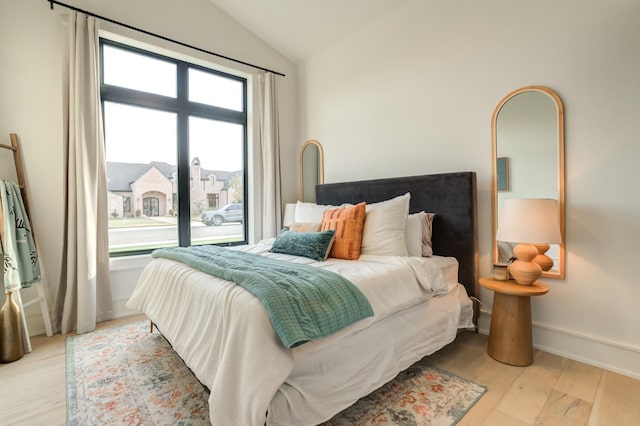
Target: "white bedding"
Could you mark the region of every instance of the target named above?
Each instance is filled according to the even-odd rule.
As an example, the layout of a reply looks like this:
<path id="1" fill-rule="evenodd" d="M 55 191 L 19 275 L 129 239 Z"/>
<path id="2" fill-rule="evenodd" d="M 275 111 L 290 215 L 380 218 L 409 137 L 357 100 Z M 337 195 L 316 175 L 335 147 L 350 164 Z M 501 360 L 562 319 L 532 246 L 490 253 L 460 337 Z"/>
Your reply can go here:
<path id="1" fill-rule="evenodd" d="M 374 316 L 358 322 L 326 338 L 310 342 L 290 350 L 283 346 L 272 327 L 265 309 L 256 298 L 235 284 L 200 272 L 178 262 L 166 259 L 154 259 L 142 274 L 127 307 L 143 312 L 154 322 L 202 383 L 211 390 L 209 402 L 211 422 L 216 425 L 313 424 L 323 421 L 390 379 L 417 360 L 452 341 L 458 328 L 471 326 L 470 302 L 462 286 L 457 284 L 457 262 L 450 258 L 408 258 L 380 256 L 362 256 L 357 262 L 335 259 L 319 262 L 299 257 L 268 253 L 271 240 L 240 249 L 279 259 L 304 263 L 338 272 L 359 287 L 372 305 Z"/>
<path id="2" fill-rule="evenodd" d="M 399 373 L 427 355 L 431 354 L 454 340 L 458 329 L 472 327 L 473 310 L 463 285 L 457 284 L 449 293 L 396 313 L 366 329 L 354 334 L 334 345 L 330 345 L 296 362 L 292 371 L 271 402 L 267 421 L 268 425 L 288 426 L 293 425 L 316 425 L 329 419 L 358 400 L 394 378 Z"/>

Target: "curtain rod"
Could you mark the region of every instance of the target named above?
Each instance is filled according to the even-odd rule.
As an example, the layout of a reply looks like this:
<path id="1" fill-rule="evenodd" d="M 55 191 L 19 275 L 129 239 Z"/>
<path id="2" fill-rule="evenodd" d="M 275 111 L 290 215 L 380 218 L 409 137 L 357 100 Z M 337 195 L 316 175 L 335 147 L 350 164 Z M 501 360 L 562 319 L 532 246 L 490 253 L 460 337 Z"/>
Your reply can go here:
<path id="1" fill-rule="evenodd" d="M 257 69 L 279 75 L 285 77 L 285 74 L 259 66 L 210 51 L 185 43 L 142 29 L 105 17 L 93 13 L 55 0 L 47 0 L 52 11 L 54 9 L 54 5 L 58 5 L 87 15 L 96 18 L 139 32 L 176 44 L 204 53 L 208 54 Z"/>

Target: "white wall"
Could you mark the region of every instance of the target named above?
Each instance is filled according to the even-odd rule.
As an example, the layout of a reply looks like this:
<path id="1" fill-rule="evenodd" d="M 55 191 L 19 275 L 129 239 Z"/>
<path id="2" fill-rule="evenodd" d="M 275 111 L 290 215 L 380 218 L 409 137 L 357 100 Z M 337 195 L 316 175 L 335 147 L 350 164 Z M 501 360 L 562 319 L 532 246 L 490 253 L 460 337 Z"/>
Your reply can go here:
<path id="1" fill-rule="evenodd" d="M 307 61 L 300 68 L 303 138 L 318 138 L 325 150 L 326 182 L 467 170 L 478 172 L 481 276 L 491 274 L 491 154 L 490 121 L 494 107 L 508 92 L 526 85 L 545 85 L 556 91 L 564 102 L 566 126 L 566 221 L 567 273 L 565 280 L 543 280 L 551 289 L 547 295 L 533 299 L 534 345 L 552 352 L 640 378 L 640 311 L 637 307 L 640 296 L 635 256 L 640 235 L 640 198 L 638 194 L 640 146 L 640 3 L 634 0 L 581 0 L 518 2 L 509 0 L 455 1 L 414 0 Z M 492 292 L 482 289 L 481 297 L 490 312 Z M 484 314 L 481 327 L 488 330 L 488 317 Z"/>
<path id="2" fill-rule="evenodd" d="M 16 132 L 19 136 L 24 154 L 27 179 L 41 259 L 49 278 L 49 303 L 53 301 L 59 281 L 63 235 L 63 189 L 62 98 L 64 53 L 66 42 L 66 29 L 60 16 L 67 10 L 58 6 L 52 12 L 45 0 L 0 0 L 0 56 L 3 62 L 0 68 L 0 141 L 9 144 L 9 132 Z M 140 0 L 133 2 L 122 0 L 77 0 L 66 2 L 83 9 L 193 45 L 284 73 L 286 77 L 278 77 L 281 148 L 283 152 L 283 164 L 297 164 L 297 153 L 300 146 L 296 102 L 297 71 L 294 65 L 206 0 Z M 112 274 L 113 296 L 120 314 L 146 259 L 140 258 L 115 262 Z M 108 29 L 160 47 L 176 49 L 188 55 L 249 73 L 251 69 L 220 60 L 112 26 L 104 25 Z M 297 192 L 297 169 L 283 170 L 283 201 L 295 201 Z M 0 178 L 15 179 L 10 151 L 1 150 L 0 155 Z M 28 308 L 31 335 L 44 331 L 38 308 Z M 30 290 L 22 292 L 25 301 L 33 297 Z"/>

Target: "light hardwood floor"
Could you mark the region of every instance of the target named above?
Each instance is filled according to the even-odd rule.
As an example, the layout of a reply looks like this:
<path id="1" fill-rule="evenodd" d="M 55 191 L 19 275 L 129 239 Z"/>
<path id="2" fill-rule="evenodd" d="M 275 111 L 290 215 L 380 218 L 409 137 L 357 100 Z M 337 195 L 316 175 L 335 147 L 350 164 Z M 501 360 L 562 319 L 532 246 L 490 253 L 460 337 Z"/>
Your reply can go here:
<path id="1" fill-rule="evenodd" d="M 627 425 L 640 425 L 640 381 L 578 362 L 536 350 L 533 366 L 515 367 L 499 363 L 486 354 L 487 336 L 463 331 L 454 342 L 429 358 L 431 363 L 441 368 L 487 387 L 488 391 L 462 419 L 459 425 Z M 0 425 L 63 425 L 65 421 L 65 336 L 57 335 L 50 338 L 38 336 L 32 338 L 33 352 L 13 363 L 0 365 Z M 145 318 L 134 316 L 100 324 L 99 328 L 115 326 Z"/>

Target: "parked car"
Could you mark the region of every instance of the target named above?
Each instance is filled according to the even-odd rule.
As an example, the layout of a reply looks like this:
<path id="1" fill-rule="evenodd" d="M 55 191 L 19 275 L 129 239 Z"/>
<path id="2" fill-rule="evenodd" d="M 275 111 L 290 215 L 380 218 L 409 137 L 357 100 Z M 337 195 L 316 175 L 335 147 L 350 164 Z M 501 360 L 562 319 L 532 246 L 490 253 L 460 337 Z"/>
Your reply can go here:
<path id="1" fill-rule="evenodd" d="M 238 222 L 243 223 L 244 219 L 244 209 L 242 203 L 233 203 L 216 210 L 206 211 L 201 214 L 201 220 L 208 226 L 219 226 L 226 222 Z"/>

